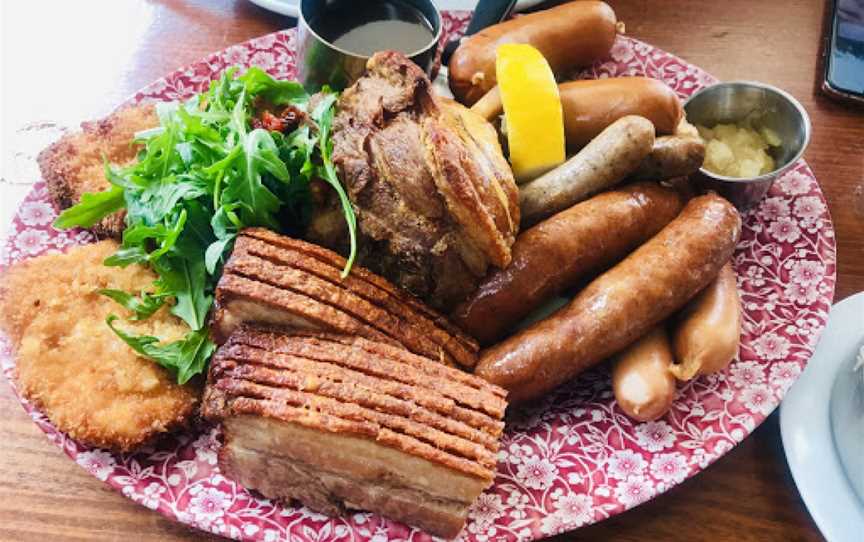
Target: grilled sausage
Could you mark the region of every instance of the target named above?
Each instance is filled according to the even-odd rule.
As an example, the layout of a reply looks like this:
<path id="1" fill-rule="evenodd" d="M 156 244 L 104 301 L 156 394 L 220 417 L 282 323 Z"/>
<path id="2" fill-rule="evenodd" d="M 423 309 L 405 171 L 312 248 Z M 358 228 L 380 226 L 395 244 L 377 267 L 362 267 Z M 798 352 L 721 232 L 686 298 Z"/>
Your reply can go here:
<path id="1" fill-rule="evenodd" d="M 651 121 L 658 135 L 672 134 L 684 116 L 682 105 L 675 92 L 662 81 L 645 77 L 622 77 L 616 78 L 571 81 L 559 85 L 559 93 L 561 98 L 565 125 L 565 132 L 568 148 L 582 148 L 616 120 L 628 115 L 636 115 L 644 117 Z"/>
<path id="2" fill-rule="evenodd" d="M 544 55 L 554 73 L 565 73 L 577 67 L 586 66 L 607 56 L 614 42 L 618 30 L 615 12 L 604 2 L 588 0 L 570 2 L 550 9 L 526 15 L 491 26 L 465 39 L 452 55 L 449 65 L 449 81 L 451 90 L 459 101 L 471 105 L 496 85 L 496 51 L 498 46 L 505 43 L 527 43 L 538 49 Z"/>
<path id="3" fill-rule="evenodd" d="M 571 81 L 559 84 L 559 93 L 562 103 L 567 148 L 574 149 L 582 148 L 616 120 L 628 115 L 644 116 L 654 124 L 657 136 L 675 134 L 684 116 L 683 108 L 675 92 L 662 81 L 644 77 L 620 77 L 603 79 Z M 502 104 L 498 88 L 493 88 L 470 108 L 490 121 L 502 113 Z"/>
<path id="4" fill-rule="evenodd" d="M 500 339 L 531 311 L 546 301 L 575 286 L 580 280 L 604 269 L 621 259 L 658 232 L 678 214 L 683 204 L 677 192 L 653 183 L 639 183 L 598 195 L 553 216 L 522 233 L 511 248 L 512 260 L 510 265 L 487 276 L 473 295 L 454 310 L 451 320 L 483 345 L 488 345 Z"/>
<path id="5" fill-rule="evenodd" d="M 658 419 L 668 411 L 675 396 L 676 388 L 676 381 L 670 370 L 673 361 L 670 342 L 665 328 L 661 325 L 655 327 L 644 336 L 617 355 L 612 370 L 612 382 L 614 394 L 619 407 L 630 417 L 639 421 L 649 421 Z"/>
<path id="6" fill-rule="evenodd" d="M 613 186 L 632 173 L 650 152 L 654 142 L 654 128 L 648 120 L 634 116 L 627 116 L 616 121 L 609 126 L 587 146 L 563 164 L 532 181 L 520 186 L 519 200 L 523 228 L 533 225 L 543 219 L 569 207 L 606 188 Z"/>
<path id="7" fill-rule="evenodd" d="M 517 402 L 535 399 L 611 355 L 620 351 L 681 307 L 715 278 L 721 266 L 729 260 L 740 234 L 741 222 L 739 214 L 729 202 L 713 193 L 692 199 L 677 218 L 623 261 L 593 281 L 562 309 L 483 352 L 476 368 L 476 374 L 509 390 L 508 400 Z"/>
<path id="8" fill-rule="evenodd" d="M 672 372 L 677 379 L 686 381 L 698 375 L 708 374 L 722 370 L 729 364 L 738 352 L 741 329 L 741 309 L 735 273 L 730 262 L 723 266 L 715 280 L 685 307 L 673 332 L 674 347 L 676 364 L 672 366 Z"/>
<path id="9" fill-rule="evenodd" d="M 655 140 L 651 153 L 643 160 L 631 177 L 635 180 L 663 180 L 678 177 L 687 176 L 698 171 L 704 161 L 705 151 L 705 144 L 701 139 L 674 135 L 660 137 Z"/>

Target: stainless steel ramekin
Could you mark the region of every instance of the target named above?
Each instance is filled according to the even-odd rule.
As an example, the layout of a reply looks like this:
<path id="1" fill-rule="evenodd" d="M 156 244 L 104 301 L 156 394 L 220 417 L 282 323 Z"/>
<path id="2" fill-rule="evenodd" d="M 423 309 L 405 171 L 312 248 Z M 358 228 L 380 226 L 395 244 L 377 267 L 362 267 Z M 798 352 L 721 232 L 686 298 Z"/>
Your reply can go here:
<path id="1" fill-rule="evenodd" d="M 688 122 L 709 127 L 722 123 L 736 123 L 752 115 L 758 116 L 760 125 L 769 128 L 779 135 L 782 144 L 774 155 L 776 169 L 754 178 L 737 178 L 720 175 L 709 171 L 703 167 L 693 178 L 702 188 L 716 191 L 728 199 L 740 210 L 744 211 L 756 205 L 765 195 L 774 181 L 793 166 L 801 157 L 809 142 L 811 134 L 811 125 L 808 114 L 799 102 L 785 91 L 763 83 L 744 81 L 723 82 L 706 88 L 692 95 L 684 104 Z"/>
<path id="2" fill-rule="evenodd" d="M 298 22 L 297 47 L 296 51 L 298 71 L 298 79 L 308 91 L 315 92 L 325 84 L 336 90 L 341 90 L 352 84 L 363 74 L 368 57 L 338 48 L 323 38 L 317 33 L 315 25 L 332 0 L 301 0 Z M 431 25 L 433 36 L 428 44 L 419 50 L 405 54 L 429 75 L 434 64 L 442 29 L 442 21 L 440 12 L 431 0 L 400 0 L 419 10 Z"/>

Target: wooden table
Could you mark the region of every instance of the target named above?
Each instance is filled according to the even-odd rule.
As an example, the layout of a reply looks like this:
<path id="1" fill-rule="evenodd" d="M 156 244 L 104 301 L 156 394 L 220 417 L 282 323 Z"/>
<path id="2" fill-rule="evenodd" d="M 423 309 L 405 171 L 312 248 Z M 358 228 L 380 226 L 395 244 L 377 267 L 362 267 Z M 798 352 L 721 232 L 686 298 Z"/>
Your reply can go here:
<path id="1" fill-rule="evenodd" d="M 21 140 L 15 129 L 38 120 L 70 125 L 104 115 L 135 90 L 167 72 L 234 43 L 292 25 L 293 21 L 262 10 L 242 0 L 147 1 L 120 0 L 80 3 L 25 0 L 0 3 L 2 47 L 2 144 L 8 154 Z M 805 157 L 823 184 L 836 229 L 839 257 L 836 301 L 864 288 L 864 112 L 829 101 L 818 92 L 824 5 L 813 0 L 726 0 L 722 2 L 608 0 L 627 24 L 627 33 L 678 55 L 723 79 L 756 79 L 779 86 L 795 95 L 811 114 L 815 134 Z M 564 540 L 817 540 L 821 538 L 800 499 L 783 458 L 776 413 L 744 442 L 702 474 L 637 509 L 560 539 Z M 74 465 L 46 439 L 23 412 L 6 384 L 0 386 L 0 540 L 204 540 L 209 538 L 132 503 Z M 27 187 L 15 183 L 30 183 L 7 170 L 0 185 L 0 215 L 4 227 Z"/>

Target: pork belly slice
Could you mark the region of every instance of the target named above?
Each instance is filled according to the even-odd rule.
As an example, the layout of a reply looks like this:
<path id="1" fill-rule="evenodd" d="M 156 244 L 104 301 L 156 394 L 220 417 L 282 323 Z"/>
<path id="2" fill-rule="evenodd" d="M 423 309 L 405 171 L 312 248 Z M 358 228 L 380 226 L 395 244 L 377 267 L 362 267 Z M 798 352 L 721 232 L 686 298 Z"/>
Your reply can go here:
<path id="1" fill-rule="evenodd" d="M 352 269 L 350 275 L 344 279 L 358 285 L 365 284 L 386 294 L 395 302 L 402 304 L 407 308 L 431 321 L 461 343 L 465 348 L 476 352 L 479 348 L 476 341 L 442 315 L 412 295 L 399 288 L 384 278 L 360 266 L 355 265 Z M 289 248 L 293 253 L 307 257 L 328 265 L 341 273 L 346 263 L 346 259 L 339 254 L 324 247 L 278 234 L 265 228 L 248 228 L 242 231 L 242 236 L 259 240 L 278 248 Z"/>
<path id="2" fill-rule="evenodd" d="M 478 346 L 475 341 L 448 321 L 444 316 L 436 313 L 415 298 L 384 280 L 360 267 L 355 267 L 349 275 L 343 279 L 341 274 L 344 263 L 341 257 L 326 249 L 290 238 L 279 236 L 267 230 L 254 229 L 245 231 L 236 244 L 234 250 L 234 256 L 247 255 L 257 257 L 279 267 L 280 272 L 289 267 L 323 280 L 332 285 L 349 289 L 356 296 L 389 313 L 395 318 L 410 325 L 415 332 L 428 337 L 429 341 L 440 347 L 461 365 L 470 367 L 475 360 Z M 339 259 L 327 259 L 328 253 Z M 305 250 L 312 246 L 314 250 Z M 438 352 L 434 348 L 431 353 Z"/>
<path id="3" fill-rule="evenodd" d="M 217 304 L 215 312 L 213 329 L 217 342 L 224 342 L 239 325 L 245 322 L 254 322 L 292 328 L 315 330 L 329 330 L 364 336 L 387 342 L 396 342 L 374 328 L 338 309 L 320 302 L 313 298 L 287 290 L 253 279 L 226 272 L 220 279 L 216 294 Z"/>
<path id="4" fill-rule="evenodd" d="M 412 352 L 450 364 L 473 367 L 478 349 L 476 342 L 457 330 L 441 316 L 382 279 L 355 265 L 346 279 L 340 278 L 342 258 L 326 249 L 260 229 L 247 229 L 239 235 L 216 291 L 216 310 L 214 314 L 214 329 L 217 342 L 223 342 L 241 322 L 255 322 L 305 329 L 334 331 L 366 337 L 403 346 Z"/>
<path id="5" fill-rule="evenodd" d="M 476 377 L 386 343 L 342 334 L 281 330 L 240 325 L 212 359 L 202 410 L 205 419 L 222 422 L 224 442 L 219 454 L 220 469 L 228 476 L 272 499 L 296 499 L 314 510 L 334 516 L 352 509 L 369 510 L 425 530 L 436 536 L 455 537 L 463 527 L 470 504 L 492 483 L 506 404 L 503 390 Z"/>

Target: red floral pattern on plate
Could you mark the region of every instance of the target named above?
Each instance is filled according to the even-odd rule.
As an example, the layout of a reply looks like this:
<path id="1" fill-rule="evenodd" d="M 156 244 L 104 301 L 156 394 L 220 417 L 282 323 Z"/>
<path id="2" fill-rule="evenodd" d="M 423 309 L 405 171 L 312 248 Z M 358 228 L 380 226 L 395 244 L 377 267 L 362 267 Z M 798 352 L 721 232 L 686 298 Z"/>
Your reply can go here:
<path id="1" fill-rule="evenodd" d="M 610 517 L 654 497 L 707 467 L 753 431 L 775 407 L 807 363 L 824 326 L 833 295 L 835 280 L 835 241 L 830 217 L 818 183 L 803 160 L 777 182 L 761 205 L 746 216 L 743 235 L 734 258 L 744 310 L 741 356 L 725 372 L 696 380 L 682 387 L 669 415 L 657 422 L 637 423 L 624 416 L 613 400 L 606 368 L 591 370 L 532 410 L 520 412 L 509 424 L 501 447 L 496 483 L 472 506 L 468 523 L 460 538 L 467 540 L 528 540 L 558 533 Z M 82 467 L 142 505 L 187 524 L 228 537 L 247 540 L 339 540 L 428 539 L 426 534 L 367 512 L 331 519 L 300 507 L 284 506 L 252 493 L 220 474 L 216 461 L 219 429 L 209 428 L 168 438 L 135 454 L 121 455 L 82 446 L 56 430 L 38 410 L 22 399 L 22 404 L 42 430 Z M 132 101 L 181 99 L 206 88 L 210 80 L 229 65 L 259 65 L 277 77 L 294 77 L 294 30 L 286 30 L 233 46 L 151 84 L 133 97 Z M 620 36 L 613 49 L 612 59 L 582 72 L 579 77 L 592 78 L 642 74 L 665 80 L 683 98 L 715 80 L 702 70 L 638 40 Z M 9 237 L 0 250 L 0 265 L 93 240 L 87 232 L 54 230 L 51 226 L 55 213 L 44 185 L 39 182 L 20 207 Z M 464 11 L 444 14 L 447 33 L 461 31 L 469 16 Z M 14 360 L 5 342 L 0 353 L 4 375 L 13 383 Z"/>

